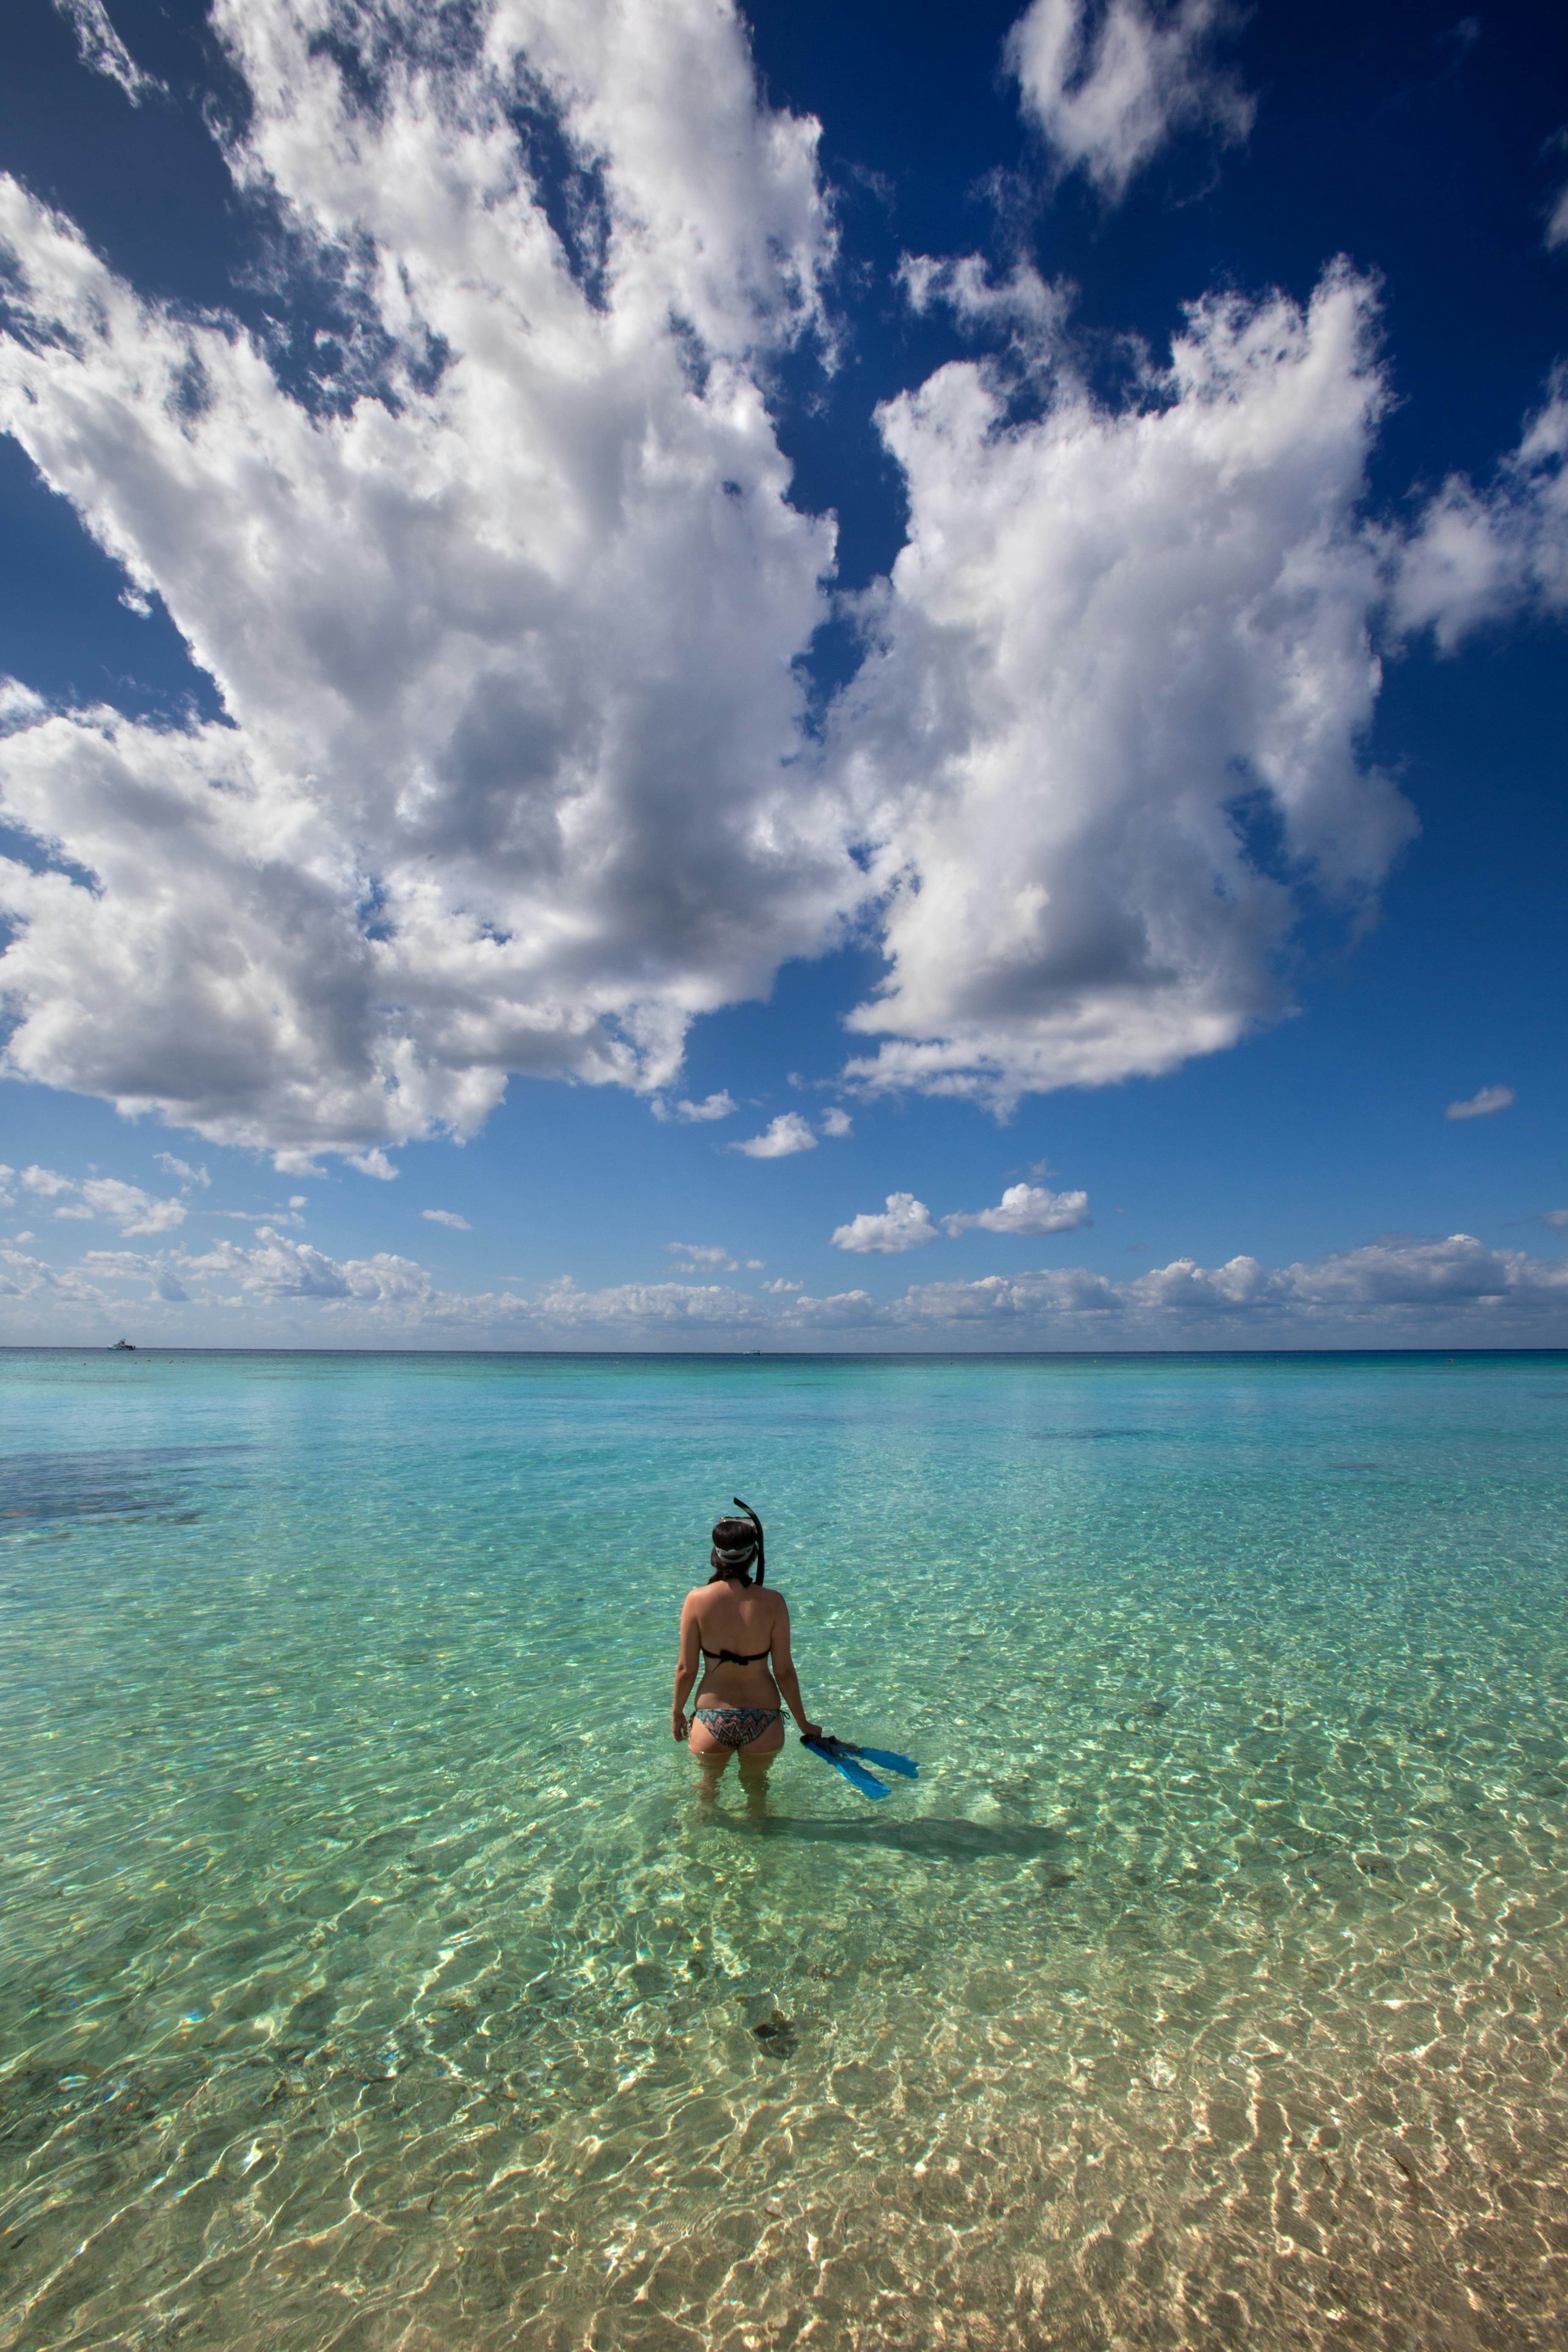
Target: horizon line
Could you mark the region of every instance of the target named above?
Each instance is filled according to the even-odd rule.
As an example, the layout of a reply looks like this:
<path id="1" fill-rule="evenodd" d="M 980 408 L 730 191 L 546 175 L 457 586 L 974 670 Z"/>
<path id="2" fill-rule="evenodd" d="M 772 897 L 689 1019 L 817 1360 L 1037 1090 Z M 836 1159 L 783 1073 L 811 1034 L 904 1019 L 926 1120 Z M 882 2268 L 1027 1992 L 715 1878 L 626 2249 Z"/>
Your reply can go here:
<path id="1" fill-rule="evenodd" d="M 906 1362 L 973 1361 L 1228 1359 L 1377 1358 L 1391 1356 L 1455 1361 L 1460 1359 L 1568 1357 L 1568 1343 L 1485 1347 L 1462 1345 L 1263 1348 L 1259 1347 L 937 1349 L 701 1349 L 686 1348 L 524 1349 L 512 1348 L 398 1346 L 331 1348 L 308 1344 L 219 1347 L 174 1343 L 131 1343 L 122 1351 L 113 1343 L 89 1340 L 78 1342 L 0 1342 L 0 1354 L 73 1355 L 131 1352 L 149 1356 L 223 1356 L 419 1357 L 586 1360 Z"/>

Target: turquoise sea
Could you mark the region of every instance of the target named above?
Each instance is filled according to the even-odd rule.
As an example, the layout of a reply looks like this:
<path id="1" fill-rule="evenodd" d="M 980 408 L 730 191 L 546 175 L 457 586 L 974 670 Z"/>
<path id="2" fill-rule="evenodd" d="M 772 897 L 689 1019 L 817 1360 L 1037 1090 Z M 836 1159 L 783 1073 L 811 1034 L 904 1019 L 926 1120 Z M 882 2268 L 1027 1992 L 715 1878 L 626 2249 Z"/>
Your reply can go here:
<path id="1" fill-rule="evenodd" d="M 0 1370 L 0 2346 L 698 2351 L 1366 2347 L 1501 2352 L 1568 2341 L 1568 1356 L 887 1360 L 10 1353 Z M 809 1704 L 837 1732 L 917 1757 L 922 1776 L 873 1807 L 791 1739 L 755 1813 L 731 1772 L 710 1814 L 667 1725 L 676 1616 L 715 1516 L 739 1493 L 763 1513 Z"/>

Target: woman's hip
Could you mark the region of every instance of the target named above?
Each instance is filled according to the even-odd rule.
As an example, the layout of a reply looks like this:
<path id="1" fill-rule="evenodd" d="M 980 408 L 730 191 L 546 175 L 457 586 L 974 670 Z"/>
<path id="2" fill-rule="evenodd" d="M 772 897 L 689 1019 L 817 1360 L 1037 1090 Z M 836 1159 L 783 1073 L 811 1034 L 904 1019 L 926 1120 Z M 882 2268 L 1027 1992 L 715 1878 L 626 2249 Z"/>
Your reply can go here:
<path id="1" fill-rule="evenodd" d="M 742 1750 L 754 1755 L 776 1752 L 783 1744 L 785 1736 L 782 1711 L 776 1707 L 699 1705 L 693 1714 L 688 1738 L 689 1748 L 696 1754 Z"/>

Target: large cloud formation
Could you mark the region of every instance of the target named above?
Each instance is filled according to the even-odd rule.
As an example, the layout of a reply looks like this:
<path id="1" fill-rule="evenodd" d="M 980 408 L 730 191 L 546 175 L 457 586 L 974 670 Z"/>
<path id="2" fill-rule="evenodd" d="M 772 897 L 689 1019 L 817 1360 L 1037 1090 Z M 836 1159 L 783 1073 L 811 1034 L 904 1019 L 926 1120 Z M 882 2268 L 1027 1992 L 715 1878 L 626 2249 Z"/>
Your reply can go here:
<path id="1" fill-rule="evenodd" d="M 251 100 L 228 163 L 309 284 L 331 283 L 352 324 L 311 370 L 226 317 L 192 318 L 136 292 L 15 181 L 0 181 L 14 331 L 0 347 L 0 417 L 146 598 L 161 597 L 223 696 L 224 722 L 172 726 L 44 706 L 22 686 L 0 702 L 4 814 L 32 851 L 0 863 L 10 1070 L 302 1163 L 324 1149 L 388 1174 L 384 1146 L 479 1127 L 514 1072 L 635 1087 L 663 1103 L 695 1016 L 768 990 L 780 964 L 871 926 L 888 953 L 887 985 L 852 1020 L 881 1045 L 851 1066 L 851 1083 L 966 1094 L 1004 1111 L 1020 1091 L 1165 1072 L 1289 1008 L 1289 942 L 1304 899 L 1364 909 L 1413 825 L 1406 803 L 1358 753 L 1379 681 L 1370 633 L 1393 558 L 1358 513 L 1382 399 L 1367 285 L 1335 268 L 1305 312 L 1280 296 L 1199 303 L 1166 368 L 1108 406 L 1074 376 L 1062 297 L 1023 271 L 999 288 L 974 263 L 910 271 L 915 299 L 946 301 L 1006 355 L 954 362 L 883 412 L 883 434 L 908 479 L 910 544 L 860 611 L 869 652 L 821 734 L 807 727 L 799 662 L 828 611 L 834 527 L 794 508 L 766 395 L 779 353 L 824 327 L 834 245 L 812 124 L 762 103 L 738 17 L 717 0 L 481 0 L 458 21 L 407 0 L 217 0 L 214 19 Z M 1154 68 L 1161 138 L 1217 85 L 1202 61 L 1218 15 L 1191 0 Z"/>
<path id="2" fill-rule="evenodd" d="M 280 361 L 226 319 L 192 320 L 139 296 L 14 180 L 0 181 L 0 225 L 16 331 L 4 344 L 3 420 L 144 594 L 159 593 L 222 693 L 228 723 L 176 730 L 10 698 L 5 813 L 39 845 L 42 870 L 5 866 L 12 1069 L 236 1141 L 305 1151 L 476 1128 L 515 1070 L 657 1086 L 674 1075 L 692 1014 L 766 988 L 781 958 L 821 946 L 857 877 L 827 787 L 792 788 L 801 690 L 789 666 L 822 617 L 833 530 L 795 510 L 759 385 L 768 356 L 814 326 L 831 236 L 815 167 L 816 126 L 760 107 L 737 18 L 699 0 L 584 8 L 569 0 L 495 0 L 476 47 L 441 49 L 442 26 L 412 0 L 220 0 L 214 16 L 255 109 L 229 161 L 318 269 L 351 278 L 375 381 L 286 388 Z M 576 162 L 557 234 L 518 124 L 545 115 Z"/>
<path id="3" fill-rule="evenodd" d="M 910 483 L 910 533 L 885 594 L 867 600 L 875 649 L 844 702 L 845 751 L 866 799 L 880 798 L 888 858 L 900 860 L 884 920 L 890 978 L 852 1025 L 893 1036 L 853 1071 L 866 1086 L 919 1086 L 1007 1105 L 1021 1091 L 1158 1073 L 1233 1042 L 1290 1002 L 1284 954 L 1305 888 L 1354 906 L 1373 891 L 1414 826 L 1408 805 L 1358 754 L 1380 680 L 1368 625 L 1379 593 L 1376 556 L 1358 520 L 1368 446 L 1385 394 L 1369 350 L 1373 301 L 1366 283 L 1335 268 L 1304 314 L 1284 299 L 1200 304 L 1150 398 L 1116 412 L 1099 404 L 1064 366 L 1050 305 L 1019 299 L 1018 341 L 1051 385 L 1041 415 L 1014 421 L 1009 373 L 995 361 L 956 362 L 885 411 L 883 429 Z M 966 314 L 977 307 L 974 274 L 951 271 L 934 286 Z"/>

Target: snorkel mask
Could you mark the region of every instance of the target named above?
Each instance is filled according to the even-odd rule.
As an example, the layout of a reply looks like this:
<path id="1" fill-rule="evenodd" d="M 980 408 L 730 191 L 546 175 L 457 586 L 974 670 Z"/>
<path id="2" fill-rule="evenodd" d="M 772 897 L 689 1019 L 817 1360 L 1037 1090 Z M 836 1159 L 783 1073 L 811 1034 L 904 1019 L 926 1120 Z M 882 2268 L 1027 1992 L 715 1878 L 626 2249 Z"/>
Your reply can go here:
<path id="1" fill-rule="evenodd" d="M 712 1531 L 712 1564 L 719 1576 L 746 1566 L 755 1555 L 757 1584 L 765 1582 L 765 1540 L 762 1524 L 751 1508 L 737 1496 L 732 1498 L 755 1534 L 747 1534 L 739 1521 L 725 1518 L 716 1523 Z"/>

